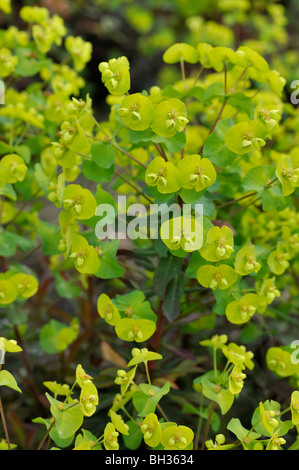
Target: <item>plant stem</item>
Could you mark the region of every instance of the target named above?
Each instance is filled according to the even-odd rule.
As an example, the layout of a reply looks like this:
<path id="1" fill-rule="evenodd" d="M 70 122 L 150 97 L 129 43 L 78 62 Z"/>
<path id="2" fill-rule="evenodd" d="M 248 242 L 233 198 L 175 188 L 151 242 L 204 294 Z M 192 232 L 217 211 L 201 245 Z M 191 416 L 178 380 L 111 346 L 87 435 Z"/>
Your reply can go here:
<path id="1" fill-rule="evenodd" d="M 142 196 L 151 204 L 153 204 L 153 201 L 140 190 L 132 183 L 121 175 L 119 172 L 115 170 L 115 174 L 120 178 L 127 184 L 133 188 L 136 192 Z"/>
<path id="2" fill-rule="evenodd" d="M 9 438 L 7 426 L 5 417 L 4 412 L 4 411 L 1 398 L 0 399 L 0 413 L 2 421 L 5 434 L 8 447 L 9 450 L 11 450 L 10 440 Z"/>
<path id="3" fill-rule="evenodd" d="M 144 363 L 147 377 L 148 383 L 151 387 L 151 381 L 149 373 L 148 364 L 146 360 Z"/>
<path id="4" fill-rule="evenodd" d="M 116 149 L 120 151 L 145 169 L 148 168 L 143 163 L 139 161 L 132 155 L 127 151 L 119 146 L 116 142 L 111 142 L 111 143 Z M 89 138 L 100 142 L 104 142 L 107 143 L 107 141 L 98 138 L 92 135 L 91 135 L 84 133 L 85 136 Z"/>
<path id="5" fill-rule="evenodd" d="M 37 450 L 41 450 L 42 447 L 50 432 L 54 426 L 55 424 L 55 420 L 54 418 L 50 426 L 46 432 L 43 438 L 37 448 Z"/>
<path id="6" fill-rule="evenodd" d="M 137 424 L 136 421 L 126 409 L 125 407 L 120 408 L 122 409 L 122 410 L 127 416 L 130 420 L 136 424 Z"/>
<path id="7" fill-rule="evenodd" d="M 163 410 L 159 403 L 158 402 L 157 407 L 166 421 L 169 422 L 169 420 L 167 416 Z"/>
<path id="8" fill-rule="evenodd" d="M 164 151 L 163 150 L 161 146 L 156 143 L 154 143 L 154 145 L 159 153 L 161 157 L 167 161 L 167 158 Z"/>
<path id="9" fill-rule="evenodd" d="M 193 84 L 193 86 L 194 88 L 201 75 L 204 69 L 204 66 L 202 65 L 199 71 L 195 77 Z"/>
<path id="10" fill-rule="evenodd" d="M 206 442 L 209 430 L 212 417 L 213 413 L 215 408 L 216 402 L 213 401 L 211 404 L 210 408 L 209 413 L 205 427 L 204 432 L 202 443 L 201 450 L 204 450 L 205 442 Z"/>
<path id="11" fill-rule="evenodd" d="M 199 415 L 197 428 L 195 437 L 194 442 L 194 450 L 197 450 L 199 445 L 200 436 L 202 424 L 203 419 L 202 415 L 203 401 L 203 395 L 201 395 L 200 411 L 200 415 Z"/>
<path id="12" fill-rule="evenodd" d="M 184 60 L 181 56 L 180 61 L 181 71 L 182 79 L 184 87 L 185 90 L 187 88 L 186 84 L 186 80 L 185 67 Z"/>

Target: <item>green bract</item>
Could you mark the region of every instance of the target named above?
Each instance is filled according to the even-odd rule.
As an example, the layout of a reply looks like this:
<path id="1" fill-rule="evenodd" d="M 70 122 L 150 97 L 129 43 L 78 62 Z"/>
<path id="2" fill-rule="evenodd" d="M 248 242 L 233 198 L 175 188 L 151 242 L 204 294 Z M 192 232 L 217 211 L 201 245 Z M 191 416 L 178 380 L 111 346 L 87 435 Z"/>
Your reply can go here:
<path id="1" fill-rule="evenodd" d="M 26 299 L 34 295 L 35 295 L 38 290 L 38 283 L 37 279 L 33 276 L 28 274 L 19 273 L 10 277 L 10 281 L 15 287 L 19 297 Z"/>
<path id="2" fill-rule="evenodd" d="M 101 73 L 102 80 L 109 92 L 113 95 L 122 95 L 126 93 L 130 88 L 130 74 L 129 69 L 130 67 L 128 59 L 124 56 L 123 56 L 116 59 L 115 58 L 111 59 L 107 62 L 101 62 L 99 65 L 99 70 Z"/>
<path id="3" fill-rule="evenodd" d="M 195 64 L 198 60 L 198 53 L 196 49 L 188 44 L 184 43 L 176 43 L 168 48 L 163 55 L 163 59 L 165 63 L 171 64 L 179 62 L 182 60 L 186 62 Z"/>
<path id="4" fill-rule="evenodd" d="M 256 259 L 255 253 L 255 249 L 253 245 L 249 246 L 245 246 L 240 249 L 237 253 L 235 259 L 235 271 L 242 276 L 245 276 L 251 273 L 258 273 L 261 267 L 261 265 Z"/>
<path id="5" fill-rule="evenodd" d="M 215 183 L 216 179 L 216 172 L 214 167 L 212 163 L 206 158 L 202 158 L 198 155 L 191 155 L 183 157 L 185 158 L 181 160 L 177 163 L 177 168 L 180 174 L 181 179 L 182 183 L 182 187 L 188 189 L 194 189 L 198 192 Z"/>
<path id="6" fill-rule="evenodd" d="M 141 430 L 143 434 L 144 441 L 148 446 L 153 447 L 157 447 L 160 442 L 162 429 L 161 425 L 156 414 L 154 413 L 149 413 L 143 421 L 141 425 Z"/>
<path id="7" fill-rule="evenodd" d="M 276 169 L 276 175 L 282 185 L 282 191 L 283 195 L 287 196 L 293 193 L 299 185 L 299 167 L 294 166 L 295 160 L 290 157 L 283 157 L 279 163 Z"/>
<path id="8" fill-rule="evenodd" d="M 154 108 L 150 99 L 145 96 L 139 93 L 135 93 L 124 98 L 117 112 L 122 119 L 125 125 L 129 128 L 137 131 L 141 131 L 149 128 L 153 118 Z"/>
<path id="9" fill-rule="evenodd" d="M 214 290 L 218 288 L 222 290 L 230 287 L 236 282 L 238 278 L 237 274 L 232 267 L 224 264 L 220 264 L 219 266 L 208 265 L 204 265 L 199 268 L 197 272 L 197 279 L 200 284 L 206 288 L 210 288 Z"/>
<path id="10" fill-rule="evenodd" d="M 145 181 L 147 185 L 152 186 L 156 186 L 159 192 L 163 194 L 173 193 L 179 190 L 182 185 L 179 172 L 175 165 L 171 162 L 166 161 L 161 157 L 157 157 L 151 161 L 146 170 L 145 175 Z"/>
<path id="11" fill-rule="evenodd" d="M 75 268 L 81 273 L 92 274 L 96 273 L 100 267 L 101 263 L 98 254 L 96 250 L 93 246 L 89 245 L 86 239 L 82 236 L 79 235 L 74 237 L 71 246 L 71 251 L 68 257 L 73 260 Z"/>
<path id="12" fill-rule="evenodd" d="M 98 394 L 97 389 L 93 383 L 91 382 L 86 382 L 82 387 L 80 395 L 80 402 L 83 412 L 85 416 L 91 416 L 95 413 L 96 409 L 96 407 L 98 404 Z"/>
<path id="13" fill-rule="evenodd" d="M 97 309 L 100 316 L 109 324 L 113 326 L 115 326 L 121 318 L 118 309 L 114 306 L 109 297 L 105 294 L 101 294 L 98 298 L 97 303 Z"/>
<path id="14" fill-rule="evenodd" d="M 174 425 L 175 426 L 170 426 L 166 428 L 162 431 L 161 438 L 161 442 L 165 450 L 182 450 L 189 446 L 192 443 L 194 435 L 193 431 L 189 428 L 185 426 L 179 425 L 180 426 Z"/>
<path id="15" fill-rule="evenodd" d="M 83 188 L 79 185 L 75 184 L 69 184 L 65 189 L 62 196 L 63 205 L 65 210 L 70 212 L 73 217 L 80 220 L 83 219 L 88 219 L 95 215 L 95 211 L 97 206 L 96 200 L 92 194 L 88 189 Z"/>
<path id="16" fill-rule="evenodd" d="M 7 305 L 13 302 L 16 298 L 18 294 L 16 289 L 14 285 L 9 280 L 1 279 L 0 280 L 0 305 Z"/>
<path id="17" fill-rule="evenodd" d="M 0 170 L 1 174 L 0 185 L 1 187 L 1 181 L 3 177 L 3 183 L 15 183 L 18 181 L 23 181 L 26 175 L 27 171 L 27 167 L 23 158 L 16 154 L 10 154 L 4 156 L 0 161 Z"/>
<path id="18" fill-rule="evenodd" d="M 265 126 L 257 120 L 253 120 L 251 121 L 238 123 L 226 131 L 224 138 L 225 143 L 226 147 L 235 153 L 242 155 L 247 153 L 256 151 L 261 149 L 266 143 L 265 139 L 267 134 Z"/>
<path id="19" fill-rule="evenodd" d="M 72 57 L 74 62 L 74 66 L 77 71 L 83 70 L 87 62 L 89 62 L 91 58 L 92 50 L 92 43 L 85 41 L 80 37 L 67 36 L 65 43 L 66 50 L 70 53 Z"/>
<path id="20" fill-rule="evenodd" d="M 298 392 L 297 390 L 293 392 L 291 396 L 291 407 L 292 417 L 292 421 L 294 425 L 298 425 L 299 423 L 299 390 Z"/>
<path id="21" fill-rule="evenodd" d="M 105 428 L 104 433 L 104 445 L 106 450 L 118 450 L 119 448 L 118 440 L 117 439 L 119 434 L 116 430 L 114 425 L 112 423 L 108 423 Z"/>
<path id="22" fill-rule="evenodd" d="M 246 323 L 255 313 L 259 304 L 259 296 L 255 294 L 245 294 L 240 300 L 232 301 L 227 305 L 225 313 L 227 318 L 231 323 L 238 324 Z"/>
<path id="23" fill-rule="evenodd" d="M 235 395 L 240 393 L 244 385 L 244 379 L 246 378 L 246 374 L 243 373 L 242 370 L 241 366 L 235 365 L 229 377 L 229 389 L 231 393 Z"/>
<path id="24" fill-rule="evenodd" d="M 87 383 L 91 382 L 92 377 L 88 374 L 86 373 L 81 364 L 78 364 L 76 370 L 76 380 L 78 384 L 81 388 Z"/>
<path id="25" fill-rule="evenodd" d="M 222 227 L 216 226 L 211 228 L 208 232 L 203 246 L 200 251 L 201 256 L 205 259 L 209 261 L 218 262 L 225 259 L 229 258 L 234 251 L 234 239 L 232 230 L 228 226 L 224 225 Z"/>
<path id="26" fill-rule="evenodd" d="M 178 132 L 182 132 L 188 122 L 187 116 L 187 112 L 185 104 L 180 100 L 176 98 L 173 98 L 168 100 L 164 100 L 155 107 L 154 112 L 151 128 L 158 136 L 166 137 L 170 137 L 174 136 Z"/>
<path id="27" fill-rule="evenodd" d="M 130 341 L 143 342 L 150 338 L 153 334 L 156 328 L 154 321 L 144 319 L 136 320 L 129 318 L 123 318 L 117 322 L 115 327 L 115 331 L 118 337 L 125 341 Z"/>
<path id="28" fill-rule="evenodd" d="M 194 217 L 189 217 L 184 216 L 180 217 L 176 217 L 166 221 L 162 225 L 160 231 L 161 238 L 169 250 L 175 251 L 181 248 L 187 252 L 198 250 L 202 247 L 203 243 L 204 235 L 204 230 L 202 226 Z"/>

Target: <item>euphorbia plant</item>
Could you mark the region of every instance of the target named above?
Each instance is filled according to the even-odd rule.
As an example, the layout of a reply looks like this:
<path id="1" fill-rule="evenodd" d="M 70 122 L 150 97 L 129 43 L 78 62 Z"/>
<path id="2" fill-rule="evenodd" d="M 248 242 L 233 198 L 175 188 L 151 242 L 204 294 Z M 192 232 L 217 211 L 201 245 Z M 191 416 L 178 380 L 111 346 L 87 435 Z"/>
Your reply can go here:
<path id="1" fill-rule="evenodd" d="M 287 443 L 283 436 L 290 435 L 290 448 L 296 448 L 299 369 L 292 363 L 289 344 L 267 351 L 266 362 L 270 371 L 289 380 L 292 393 L 285 407 L 271 397 L 256 398 L 249 431 L 238 418 L 238 400 L 255 366 L 255 354 L 247 345 L 252 325 L 254 338 L 259 336 L 258 321 L 264 324 L 273 317 L 279 320 L 281 294 L 298 293 L 298 219 L 295 199 L 298 189 L 298 146 L 280 140 L 280 132 L 288 128 L 283 92 L 285 81 L 259 53 L 245 45 L 235 49 L 204 44 L 175 43 L 163 55 L 165 63 L 180 67 L 181 79 L 162 88 L 157 85 L 131 94 L 130 62 L 124 55 L 100 62 L 98 79 L 105 87 L 110 108 L 106 121 L 98 121 L 91 95 L 80 96 L 84 83 L 79 75 L 91 58 L 91 43 L 67 34 L 62 19 L 39 7 L 23 7 L 19 15 L 29 24 L 28 33 L 19 32 L 12 41 L 8 31 L 1 33 L 0 76 L 7 81 L 5 106 L 0 109 L 2 136 L 0 148 L 1 247 L 0 303 L 9 339 L 2 339 L 3 351 L 13 347 L 15 335 L 26 345 L 34 334 L 44 357 L 58 355 L 61 367 L 58 372 L 52 369 L 44 383 L 47 415 L 30 416 L 30 420 L 47 428 L 37 448 L 61 448 L 108 450 L 149 448 L 158 450 L 223 449 L 233 448 L 278 450 Z M 116 210 L 116 194 L 127 195 L 125 213 L 130 203 L 143 205 L 146 214 L 152 204 L 164 204 L 164 208 L 190 206 L 191 216 L 170 217 L 158 226 L 158 237 L 152 238 L 150 229 L 123 247 L 120 239 L 104 240 L 97 236 L 97 207 L 104 203 Z M 47 267 L 47 279 L 21 261 L 32 256 L 40 248 L 43 262 Z M 35 400 L 41 407 L 27 348 L 24 357 Z M 55 63 L 48 52 L 64 43 L 65 62 Z M 1 372 L 0 383 L 20 392 L 10 373 Z M 53 293 L 47 290 L 52 283 L 61 303 L 45 305 L 44 297 Z M 16 85 L 23 76 L 39 78 L 21 92 Z M 41 209 L 44 205 L 55 213 L 55 220 L 45 220 Z M 211 352 L 211 361 L 200 364 L 207 347 Z M 220 418 L 228 413 L 232 417 L 224 430 Z M 198 221 L 195 208 L 202 204 L 202 218 Z M 6 446 L 11 447 L 6 425 Z M 296 308 L 296 300 L 290 300 L 290 308 Z M 121 211 L 114 215 L 121 224 Z M 185 379 L 192 392 L 184 388 Z M 116 221 L 107 217 L 107 225 Z M 289 412 L 289 420 L 280 419 Z"/>

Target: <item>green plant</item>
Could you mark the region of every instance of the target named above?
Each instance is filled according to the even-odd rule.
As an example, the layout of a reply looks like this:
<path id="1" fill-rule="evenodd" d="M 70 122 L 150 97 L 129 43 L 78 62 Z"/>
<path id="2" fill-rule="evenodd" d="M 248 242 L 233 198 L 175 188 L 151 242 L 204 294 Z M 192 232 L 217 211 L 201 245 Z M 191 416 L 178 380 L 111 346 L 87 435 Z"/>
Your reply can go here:
<path id="1" fill-rule="evenodd" d="M 285 79 L 255 50 L 245 45 L 234 49 L 200 42 L 196 47 L 185 43 L 172 44 L 164 53 L 164 61 L 180 69 L 181 79 L 165 86 L 131 93 L 130 61 L 122 55 L 99 64 L 99 77 L 108 91 L 107 104 L 111 107 L 106 121 L 96 119 L 91 95 L 81 96 L 85 83 L 80 74 L 91 58 L 92 44 L 68 34 L 61 18 L 40 7 L 23 7 L 19 16 L 30 25 L 27 32 L 8 29 L 0 34 L 0 76 L 6 80 L 5 106 L 0 109 L 0 123 L 3 137 L 0 143 L 1 245 L 0 303 L 6 332 L 0 343 L 2 351 L 22 353 L 36 407 L 30 421 L 47 429 L 36 447 L 41 450 L 47 440 L 50 448 L 99 449 L 111 450 L 148 448 L 173 450 L 208 449 L 279 449 L 290 440 L 288 448 L 297 449 L 299 367 L 292 361 L 291 342 L 267 350 L 267 368 L 279 379 L 288 380 L 291 391 L 287 405 L 266 396 L 256 398 L 248 430 L 238 416 L 238 404 L 255 367 L 255 354 L 247 345 L 260 339 L 272 320 L 298 322 L 290 313 L 298 308 L 298 218 L 296 209 L 299 181 L 297 131 L 292 126 L 297 113 L 284 99 Z M 132 202 L 146 208 L 146 218 L 152 204 L 190 206 L 191 217 L 173 217 L 158 226 L 158 237 L 153 238 L 147 225 L 141 237 L 131 238 L 129 248 L 120 246 L 120 239 L 104 241 L 96 236 L 97 207 L 106 204 L 118 211 L 117 218 L 120 225 L 122 213 L 116 202 L 117 195 L 127 195 L 125 213 Z M 46 356 L 58 355 L 60 363 L 59 371 L 52 366 L 46 381 L 42 364 L 35 364 L 44 387 L 47 407 L 40 412 L 40 399 L 26 345 L 33 341 Z M 47 266 L 46 277 L 25 262 L 41 250 L 43 263 Z M 0 371 L 0 384 L 21 392 L 12 372 Z M 12 448 L 1 399 L 1 416 L 5 431 L 4 447 Z M 99 347 L 109 366 L 96 367 Z M 43 206 L 54 212 L 54 220 L 44 220 Z M 58 47 L 63 61 L 56 62 L 49 53 Z M 54 291 L 60 301 L 58 306 L 46 305 Z M 196 204 L 202 204 L 203 213 L 200 222 L 195 216 Z M 20 90 L 24 77 L 33 81 Z M 182 230 L 184 220 L 190 221 L 189 231 Z M 105 224 L 116 223 L 106 215 Z M 285 295 L 288 304 L 279 301 Z M 216 439 L 209 439 L 211 429 Z M 289 412 L 289 419 L 280 419 Z"/>

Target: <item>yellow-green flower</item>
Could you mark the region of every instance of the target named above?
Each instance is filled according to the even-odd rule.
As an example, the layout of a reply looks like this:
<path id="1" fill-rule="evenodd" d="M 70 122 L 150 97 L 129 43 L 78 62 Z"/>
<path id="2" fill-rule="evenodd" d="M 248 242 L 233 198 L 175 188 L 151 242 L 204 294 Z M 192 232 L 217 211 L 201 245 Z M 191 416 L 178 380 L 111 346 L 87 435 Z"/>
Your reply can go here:
<path id="1" fill-rule="evenodd" d="M 238 277 L 237 273 L 235 272 L 233 268 L 224 264 L 218 266 L 208 265 L 203 265 L 198 269 L 197 274 L 197 279 L 200 284 L 204 287 L 210 288 L 214 291 L 217 287 L 222 290 L 226 289 L 230 287 L 237 281 Z"/>
<path id="2" fill-rule="evenodd" d="M 180 425 L 174 425 L 166 428 L 162 431 L 161 438 L 161 443 L 164 447 L 164 449 L 169 450 L 182 450 L 189 446 L 192 442 L 194 437 L 194 432 L 188 427 Z"/>
<path id="3" fill-rule="evenodd" d="M 227 318 L 231 323 L 236 324 L 240 324 L 245 323 L 250 320 L 250 319 L 255 313 L 259 304 L 260 299 L 257 294 L 250 293 L 245 295 L 240 299 L 231 302 L 227 305 L 225 313 Z"/>
<path id="4" fill-rule="evenodd" d="M 240 249 L 236 255 L 235 262 L 235 271 L 242 276 L 244 276 L 254 272 L 256 273 L 261 269 L 261 264 L 256 260 L 255 251 L 254 245 L 246 245 Z"/>
<path id="5" fill-rule="evenodd" d="M 299 424 L 299 391 L 293 391 L 291 397 L 291 409 L 292 421 L 295 426 L 298 426 Z"/>
<path id="6" fill-rule="evenodd" d="M 82 387 L 80 395 L 80 402 L 84 415 L 89 417 L 93 415 L 95 412 L 99 401 L 97 388 L 95 386 L 92 382 L 86 382 Z"/>
<path id="7" fill-rule="evenodd" d="M 106 450 L 118 450 L 119 448 L 118 438 L 119 434 L 116 430 L 114 425 L 112 423 L 108 423 L 105 428 L 104 433 L 104 445 Z"/>
<path id="8" fill-rule="evenodd" d="M 222 227 L 216 226 L 213 227 L 208 231 L 206 239 L 204 244 L 200 251 L 201 256 L 205 259 L 209 261 L 216 262 L 229 258 L 234 251 L 234 239 L 232 230 L 228 226 L 224 225 Z"/>
<path id="9" fill-rule="evenodd" d="M 149 413 L 145 418 L 142 423 L 141 428 L 141 432 L 142 430 L 144 440 L 147 445 L 151 447 L 157 447 L 160 442 L 161 436 L 161 425 L 156 414 L 154 413 Z"/>

